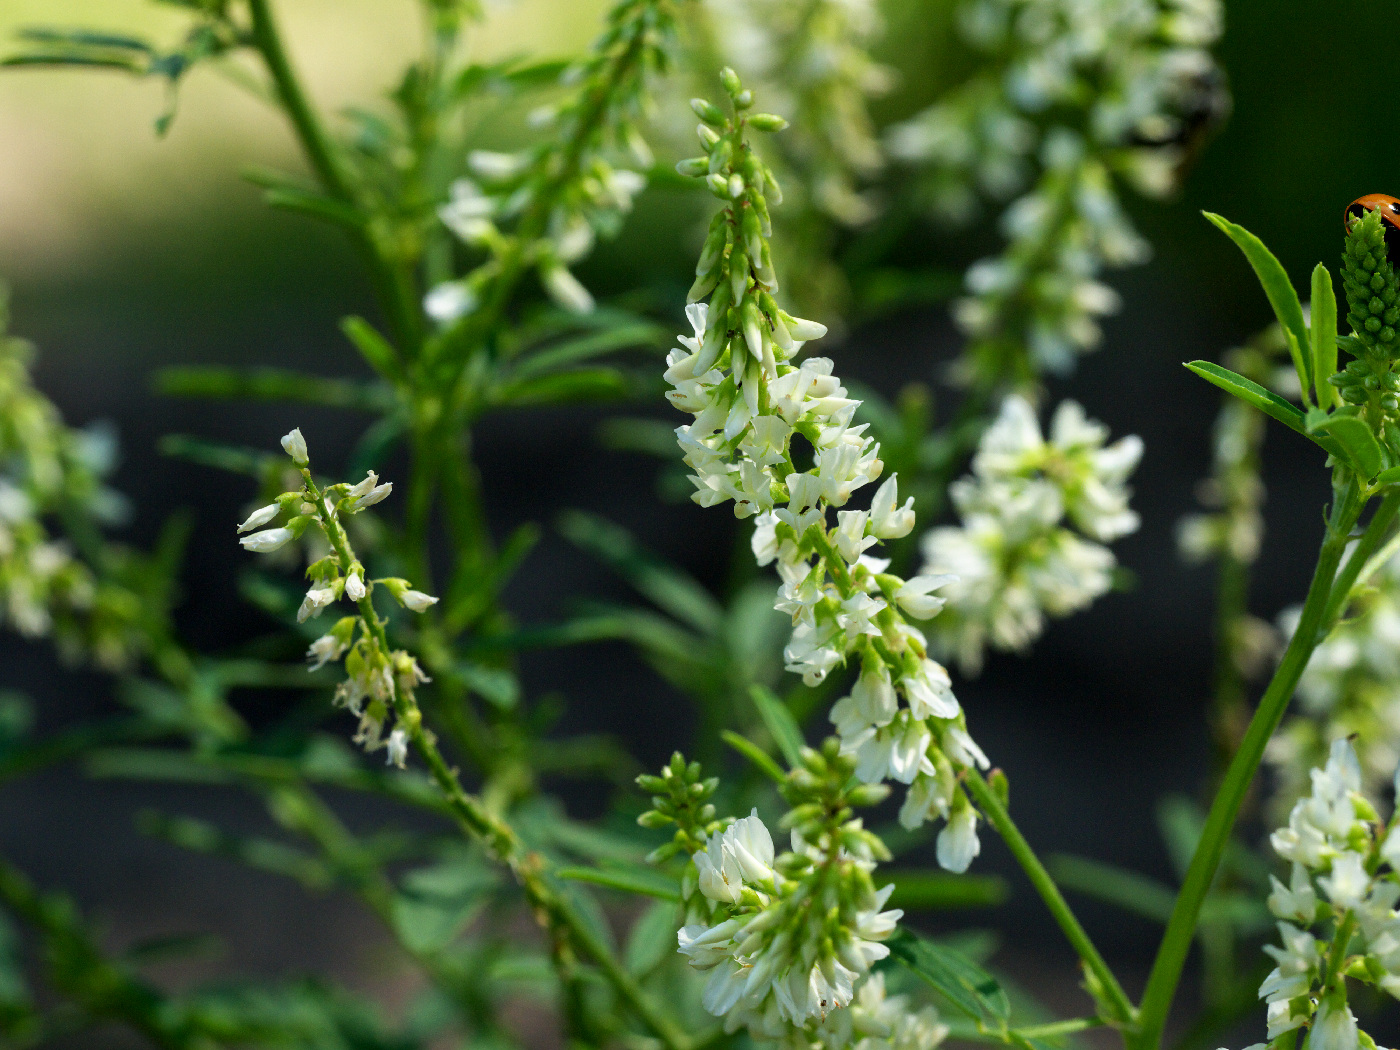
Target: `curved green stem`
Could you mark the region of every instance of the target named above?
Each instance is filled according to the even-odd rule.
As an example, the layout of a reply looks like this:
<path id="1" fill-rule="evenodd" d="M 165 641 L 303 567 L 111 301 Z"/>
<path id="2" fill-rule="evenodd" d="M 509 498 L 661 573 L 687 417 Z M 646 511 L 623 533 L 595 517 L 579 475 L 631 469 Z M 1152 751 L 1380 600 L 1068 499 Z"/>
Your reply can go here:
<path id="1" fill-rule="evenodd" d="M 1365 566 L 1385 540 L 1391 524 L 1400 510 L 1400 489 L 1390 489 L 1375 512 L 1362 537 L 1337 576 L 1323 616 L 1320 629 L 1324 634 L 1329 631 L 1344 611 L 1352 589 Z"/>
<path id="2" fill-rule="evenodd" d="M 1012 820 L 1001 800 L 976 769 L 969 768 L 964 782 L 988 820 L 999 833 L 1037 891 L 1073 948 L 1096 980 L 1118 1016 L 1116 1020 L 1129 1026 L 1136 1020 L 1136 1011 L 1117 979 L 1077 919 L 1052 878 Z"/>
<path id="3" fill-rule="evenodd" d="M 1128 1040 L 1133 1050 L 1154 1050 L 1160 1043 L 1167 1018 L 1195 932 L 1200 911 L 1215 876 L 1237 816 L 1269 740 L 1280 721 L 1319 639 L 1349 536 L 1365 502 L 1353 479 L 1337 487 L 1327 531 L 1296 631 L 1254 715 L 1216 795 L 1160 945 L 1142 1001 L 1139 1031 Z M 1367 534 L 1385 524 L 1373 519 Z"/>
<path id="4" fill-rule="evenodd" d="M 248 0 L 252 40 L 272 79 L 277 96 L 286 112 L 309 164 L 326 193 L 340 202 L 359 209 L 354 184 L 339 160 L 334 144 L 312 106 L 288 58 L 269 0 Z M 397 264 L 366 227 L 361 227 L 354 241 L 365 258 L 377 294 L 402 352 L 414 354 L 421 340 L 419 302 L 411 270 Z"/>
<path id="5" fill-rule="evenodd" d="M 412 695 L 393 684 L 393 704 L 398 726 L 404 730 L 425 762 L 456 823 L 467 836 L 481 843 L 489 855 L 509 869 L 520 885 L 536 918 L 559 950 L 564 938 L 597 966 L 640 1020 L 671 1050 L 691 1050 L 691 1040 L 667 1014 L 658 1008 L 566 899 L 551 886 L 546 875 L 544 858 L 525 846 L 512 827 L 489 810 L 479 798 L 466 792 L 453 768 L 447 764 Z M 327 510 L 325 496 L 316 485 L 308 468 L 302 467 L 302 477 L 329 542 L 339 560 L 342 573 L 348 575 L 356 561 L 345 534 L 335 516 Z M 356 602 L 366 630 L 386 657 L 392 651 L 383 622 L 374 608 L 371 595 L 367 593 Z"/>

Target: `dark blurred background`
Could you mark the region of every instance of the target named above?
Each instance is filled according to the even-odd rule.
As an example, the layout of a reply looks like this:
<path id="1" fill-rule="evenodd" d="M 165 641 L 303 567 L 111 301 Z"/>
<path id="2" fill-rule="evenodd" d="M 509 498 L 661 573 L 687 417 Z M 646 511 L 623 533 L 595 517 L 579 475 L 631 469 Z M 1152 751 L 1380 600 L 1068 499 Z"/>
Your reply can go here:
<path id="1" fill-rule="evenodd" d="M 1231 0 L 1220 55 L 1230 79 L 1235 111 L 1173 201 L 1131 205 L 1156 254 L 1147 266 L 1109 276 L 1125 300 L 1100 349 L 1049 395 L 1076 398 L 1117 434 L 1140 433 L 1148 450 L 1134 482 L 1143 529 L 1116 546 L 1139 585 L 1049 629 L 1028 659 L 993 655 L 981 677 L 956 683 L 977 739 L 1010 776 L 1017 819 L 1038 848 L 1086 854 L 1171 879 L 1153 808 L 1166 792 L 1199 793 L 1208 758 L 1203 714 L 1211 664 L 1212 570 L 1181 563 L 1172 534 L 1209 465 L 1209 430 L 1219 399 L 1179 363 L 1218 355 L 1271 320 L 1268 305 L 1239 253 L 1198 215 L 1204 207 L 1244 224 L 1274 249 L 1300 288 L 1319 258 L 1336 269 L 1344 204 L 1364 192 L 1400 192 L 1400 151 L 1387 109 L 1396 85 L 1391 3 Z M 263 448 L 300 424 L 326 470 L 343 461 L 365 420 L 323 411 L 168 400 L 151 393 L 151 371 L 175 362 L 272 363 L 330 375 L 358 367 L 335 325 L 343 314 L 369 310 L 366 286 L 343 241 L 305 221 L 268 212 L 236 172 L 248 160 L 294 164 L 285 131 L 231 86 L 203 73 L 186 85 L 172 133 L 158 142 L 150 127 L 163 102 L 160 88 L 111 77 L 24 72 L 0 76 L 0 272 L 12 284 L 13 330 L 40 345 L 37 379 L 73 424 L 109 418 L 119 427 L 124 457 L 115 481 L 136 506 L 126 539 L 146 545 L 174 507 L 196 512 L 180 624 L 189 642 L 208 651 L 227 647 L 265 627 L 235 595 L 242 558 L 232 528 L 251 493 L 249 482 L 158 456 L 159 436 L 180 431 Z M 406 978 L 375 923 L 346 898 L 312 896 L 287 883 L 141 837 L 132 816 L 148 805 L 251 827 L 263 819 L 257 803 L 222 791 L 90 781 L 63 769 L 0 794 L 0 849 L 44 884 L 66 888 L 105 922 L 115 944 L 139 935 L 212 928 L 228 943 L 219 960 L 172 974 L 330 972 L 397 1004 Z M 607 410 L 526 412 L 492 418 L 476 439 L 496 531 L 577 506 L 604 513 L 718 590 L 726 577 L 733 524 L 726 515 L 657 500 L 655 460 L 603 450 L 595 433 Z M 648 765 L 688 742 L 685 704 L 622 645 L 552 651 L 528 662 L 528 695 L 561 689 L 570 706 L 563 726 L 618 732 Z M 281 5 L 297 57 L 328 106 L 374 93 L 414 40 L 409 0 L 289 0 Z M 1327 481 L 1315 448 L 1274 426 L 1267 443 L 1268 533 L 1252 593 L 1253 611 L 1267 619 L 1303 595 L 1319 536 Z M 959 340 L 943 309 L 920 307 L 853 329 L 834 353 L 841 373 L 893 396 L 908 381 L 937 383 Z M 601 248 L 580 273 L 602 295 L 648 284 L 670 294 L 690 266 L 689 221 L 700 202 L 659 191 L 644 200 L 619 241 Z M 1008 935 L 1001 964 L 1052 995 L 1073 993 L 1072 957 L 992 835 L 976 868 L 1011 874 L 1015 891 L 1005 909 L 930 920 L 937 928 L 994 927 Z M 942 4 L 903 4 L 883 55 L 907 75 L 877 111 L 887 121 L 912 113 L 957 75 Z M 548 619 L 582 595 L 629 599 L 616 580 L 550 530 L 509 591 L 508 605 L 526 623 Z M 0 635 L 0 683 L 34 695 L 48 729 L 109 708 L 104 680 L 59 668 L 47 648 Z M 524 0 L 497 11 L 479 50 L 571 52 L 593 33 L 598 3 Z M 0 6 L 0 38 L 33 21 L 163 29 L 172 23 L 138 1 L 8 0 Z M 1138 990 L 1158 933 L 1148 922 L 1078 901 L 1098 943 Z M 942 234 L 899 249 L 911 264 L 961 267 L 987 247 L 986 237 Z M 617 408 L 669 420 L 664 404 Z"/>

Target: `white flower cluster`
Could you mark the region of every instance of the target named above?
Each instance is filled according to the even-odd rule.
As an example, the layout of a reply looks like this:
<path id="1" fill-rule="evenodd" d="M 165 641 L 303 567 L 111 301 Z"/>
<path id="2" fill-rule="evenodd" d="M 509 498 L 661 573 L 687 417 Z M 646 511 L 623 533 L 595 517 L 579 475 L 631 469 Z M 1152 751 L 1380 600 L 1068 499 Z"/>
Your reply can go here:
<path id="1" fill-rule="evenodd" d="M 868 49 L 884 32 L 883 18 L 872 0 L 708 0 L 724 52 L 746 79 L 759 82 L 764 97 L 792 119 L 793 129 L 780 146 L 789 166 L 801 175 L 795 188 L 811 196 L 797 205 L 810 205 L 843 225 L 856 226 L 868 222 L 876 213 L 875 201 L 861 187 L 884 168 L 884 155 L 867 108 L 867 99 L 887 93 L 893 82 L 891 71 L 873 60 Z"/>
<path id="2" fill-rule="evenodd" d="M 966 0 L 958 13 L 964 34 L 975 47 L 998 56 L 991 69 L 889 133 L 890 154 L 922 168 L 926 195 L 934 212 L 959 221 L 973 216 L 979 194 L 1002 200 L 1031 187 L 1003 216 L 1003 230 L 1010 243 L 1001 256 L 978 263 L 967 274 L 968 297 L 955 310 L 958 321 L 973 338 L 975 351 L 963 365 L 969 377 L 994 382 L 1008 351 L 1029 350 L 1029 368 L 1065 371 L 1100 339 L 1096 317 L 1116 308 L 1116 295 L 1095 280 L 1103 267 L 1128 265 L 1145 259 L 1148 250 L 1120 206 L 1112 173 L 1122 174 L 1141 191 L 1159 195 L 1172 189 L 1193 135 L 1214 120 L 1225 103 L 1222 77 L 1207 49 L 1221 34 L 1221 4 L 1213 0 Z"/>
<path id="3" fill-rule="evenodd" d="M 911 786 L 900 818 L 911 828 L 936 814 L 953 821 L 940 836 L 939 859 L 954 870 L 964 870 L 978 851 L 974 812 L 957 782 L 956 767 L 988 763 L 969 736 L 946 670 L 927 656 L 927 640 L 910 621 L 936 615 L 943 601 L 932 593 L 950 580 L 930 574 L 902 580 L 872 550 L 880 541 L 907 536 L 915 525 L 911 498 L 901 505 L 895 476 L 880 484 L 867 509 L 839 509 L 883 471 L 878 445 L 853 418 L 860 402 L 849 397 L 826 357 L 791 363 L 804 341 L 824 334 L 824 327 L 779 310 L 770 295 L 776 286 L 764 230 L 763 174 L 711 173 L 731 202 L 718 216 L 699 264 L 697 289 L 714 292 L 709 304 L 694 303 L 686 309 L 693 331 L 667 358 L 668 399 L 696 420 L 676 430 L 700 506 L 732 502 L 737 516 L 754 518 L 753 551 L 760 565 L 775 564 L 782 581 L 775 607 L 791 616 L 795 629 L 784 654 L 787 668 L 814 686 L 858 656 L 862 683 L 830 712 L 847 753 L 858 755 L 858 774 L 866 783 L 891 778 Z M 734 158 L 747 149 L 740 130 L 724 138 L 702 123 L 701 142 Z M 812 466 L 800 470 L 793 460 L 795 436 L 812 449 Z M 717 119 L 705 102 L 696 111 Z"/>
<path id="4" fill-rule="evenodd" d="M 440 599 L 415 589 L 403 578 L 369 579 L 350 546 L 341 520 L 382 502 L 392 491 L 392 483 L 381 483 L 373 471 L 357 484 L 338 483 L 319 489 L 311 477 L 307 445 L 298 427 L 282 438 L 281 444 L 305 480 L 302 488 L 280 494 L 275 501 L 252 512 L 238 528 L 243 548 L 259 554 L 277 551 L 313 526 L 330 546 L 330 553 L 312 563 L 305 572 L 312 582 L 296 615 L 299 623 L 318 616 L 342 596 L 358 606 L 357 614 L 341 618 L 331 630 L 311 643 L 306 655 L 312 672 L 343 658 L 347 677 L 335 690 L 335 703 L 361 719 L 354 740 L 368 751 L 386 749 L 388 763 L 404 768 L 409 740 L 401 727 L 383 736 L 397 698 L 411 698 L 416 686 L 430 680 L 409 652 L 387 648 L 381 622 L 372 606 L 372 593 L 382 585 L 400 605 L 412 612 L 423 613 Z M 264 528 L 283 516 L 286 524 Z"/>
<path id="5" fill-rule="evenodd" d="M 483 300 L 486 287 L 505 271 L 521 265 L 534 268 L 547 292 L 560 306 L 578 313 L 592 310 L 594 298 L 568 268 L 590 252 L 598 236 L 614 236 L 646 181 L 637 171 L 616 167 L 606 158 L 610 147 L 625 149 L 639 168 L 650 168 L 654 159 L 637 126 L 647 104 L 646 76 L 666 62 L 665 48 L 673 31 L 670 5 L 652 0 L 635 0 L 612 8 L 609 28 L 587 59 L 567 69 L 561 80 L 575 88 L 562 102 L 536 110 L 530 120 L 536 127 L 551 126 L 557 133 L 526 152 L 508 153 L 475 150 L 466 158 L 471 175 L 452 184 L 451 199 L 438 210 L 442 222 L 467 245 L 483 250 L 489 258 L 461 279 L 438 284 L 423 302 L 426 313 L 441 324 L 451 324 L 471 314 Z"/>
<path id="6" fill-rule="evenodd" d="M 1115 557 L 1105 544 L 1137 530 L 1139 518 L 1128 506 L 1130 492 L 1125 483 L 1142 456 L 1142 440 L 1132 435 L 1107 445 L 1108 428 L 1088 419 L 1075 401 L 1061 402 L 1045 439 L 1031 403 L 1016 394 L 1006 398 L 997 419 L 984 434 L 972 464 L 972 474 L 951 485 L 951 496 L 962 518 L 962 526 L 933 528 L 923 537 L 924 573 L 953 575 L 942 591 L 948 606 L 930 628 L 930 642 L 941 655 L 955 656 L 966 671 L 978 670 L 986 647 L 1021 651 L 1042 632 L 1046 615 L 1060 617 L 1084 608 L 1111 588 Z"/>
<path id="7" fill-rule="evenodd" d="M 0 619 L 26 638 L 52 637 L 66 659 L 89 658 L 109 671 L 128 667 L 144 645 L 141 598 L 116 580 L 102 577 L 76 555 L 67 541 L 52 534 L 45 519 L 61 510 L 100 526 L 120 521 L 128 512 L 124 498 L 102 483 L 117 461 L 115 435 L 101 426 L 76 431 L 65 424 L 56 407 L 34 386 L 30 371 L 33 349 L 27 342 L 5 335 L 6 307 L 0 287 Z M 118 565 L 134 556 L 109 547 L 105 553 L 108 562 Z"/>
<path id="8" fill-rule="evenodd" d="M 1277 789 L 1273 804 L 1276 813 L 1284 812 L 1307 787 L 1309 768 L 1320 762 L 1335 739 L 1352 738 L 1360 761 L 1363 788 L 1372 799 L 1377 799 L 1400 761 L 1400 563 L 1392 557 L 1370 578 L 1368 590 L 1353 604 L 1350 613 L 1316 648 L 1300 680 L 1297 692 L 1300 712 L 1288 720 L 1270 742 L 1265 758 L 1275 770 Z M 1284 640 L 1292 637 L 1301 611 L 1294 606 L 1279 615 L 1279 630 Z"/>
<path id="9" fill-rule="evenodd" d="M 710 904 L 691 902 L 709 921 L 690 923 L 678 932 L 679 949 L 695 969 L 709 972 L 702 1002 L 711 1014 L 724 1018 L 727 1033 L 744 1028 L 757 1037 L 783 1040 L 787 1048 L 861 1046 L 868 1050 L 932 1050 L 947 1034 L 931 1007 L 917 1014 L 909 1010 L 902 997 L 886 998 L 882 978 L 868 975 L 873 963 L 889 955 L 881 941 L 892 933 L 903 912 L 883 909 L 893 886 L 874 892 L 868 879 L 875 862 L 869 854 L 838 850 L 835 860 L 793 831 L 792 854 L 776 860 L 772 838 L 756 812 L 709 838 L 706 847 L 693 855 L 697 887 Z M 795 879 L 779 873 L 792 870 L 794 860 L 806 870 Z"/>
<path id="10" fill-rule="evenodd" d="M 1377 1044 L 1359 1028 L 1348 1004 L 1347 977 L 1400 996 L 1400 875 L 1400 835 L 1395 835 L 1395 819 L 1384 825 L 1361 791 L 1361 772 L 1356 756 L 1347 740 L 1334 741 L 1325 767 L 1311 770 L 1312 792 L 1294 805 L 1287 824 L 1270 839 L 1276 852 L 1292 865 L 1289 884 L 1274 879 L 1268 906 L 1278 920 L 1281 944 L 1265 947 L 1277 964 L 1258 992 L 1268 1003 L 1268 1040 L 1294 1029 L 1310 1025 L 1309 1046 L 1321 1050 L 1360 1050 Z"/>

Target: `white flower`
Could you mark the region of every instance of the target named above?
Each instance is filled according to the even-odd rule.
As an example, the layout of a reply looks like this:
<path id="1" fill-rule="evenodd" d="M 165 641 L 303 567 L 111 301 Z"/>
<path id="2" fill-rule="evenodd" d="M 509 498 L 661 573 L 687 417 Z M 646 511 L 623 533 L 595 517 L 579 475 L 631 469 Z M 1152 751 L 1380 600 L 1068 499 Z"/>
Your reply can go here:
<path id="1" fill-rule="evenodd" d="M 334 587 L 314 587 L 308 590 L 297 613 L 297 622 L 301 623 L 316 615 L 335 600 L 336 594 Z"/>
<path id="2" fill-rule="evenodd" d="M 344 588 L 345 595 L 352 601 L 357 602 L 365 596 L 366 590 L 363 580 L 359 572 L 355 571 L 346 578 Z"/>
<path id="3" fill-rule="evenodd" d="M 918 575 L 906 581 L 896 593 L 896 601 L 905 612 L 917 619 L 929 619 L 938 613 L 944 606 L 946 599 L 929 593 L 935 589 L 957 581 L 957 577 L 948 575 Z"/>
<path id="4" fill-rule="evenodd" d="M 307 446 L 299 428 L 295 428 L 281 439 L 281 445 L 297 466 L 304 467 L 309 463 L 309 459 Z"/>
<path id="5" fill-rule="evenodd" d="M 382 501 L 392 492 L 393 484 L 388 482 L 373 487 L 365 494 L 357 498 L 347 506 L 347 512 L 352 514 L 361 511 Z"/>
<path id="6" fill-rule="evenodd" d="M 876 490 L 871 507 L 871 527 L 875 536 L 885 540 L 901 538 L 909 534 L 915 523 L 913 497 L 909 497 L 901 508 L 898 504 L 897 475 L 892 475 Z"/>
<path id="7" fill-rule="evenodd" d="M 240 539 L 241 545 L 247 550 L 258 553 L 274 552 L 296 537 L 290 529 L 283 527 L 279 527 L 251 534 Z"/>
<path id="8" fill-rule="evenodd" d="M 242 523 L 238 526 L 237 530 L 239 534 L 262 527 L 278 515 L 280 511 L 280 505 L 275 503 L 263 507 L 255 511 Z"/>
<path id="9" fill-rule="evenodd" d="M 414 589 L 405 589 L 400 596 L 400 600 L 404 607 L 411 611 L 420 613 L 438 602 L 439 598 Z"/>
<path id="10" fill-rule="evenodd" d="M 460 281 L 450 281 L 436 285 L 425 296 L 423 302 L 424 312 L 433 320 L 440 324 L 449 324 L 470 313 L 475 309 L 478 302 L 475 292 L 466 284 Z"/>
<path id="11" fill-rule="evenodd" d="M 349 649 L 349 643 L 331 633 L 319 637 L 309 646 L 306 657 L 310 665 L 309 670 L 314 671 L 323 667 L 327 663 L 338 659 Z"/>
<path id="12" fill-rule="evenodd" d="M 1359 1050 L 1360 1045 L 1357 1022 L 1344 999 L 1334 995 L 1327 995 L 1319 1006 L 1308 1042 L 1309 1050 Z"/>
<path id="13" fill-rule="evenodd" d="M 938 835 L 936 849 L 937 862 L 946 870 L 956 873 L 964 873 L 981 850 L 976 829 L 976 812 L 968 805 L 955 811 Z"/>
<path id="14" fill-rule="evenodd" d="M 1273 891 L 1268 898 L 1268 908 L 1278 918 L 1309 924 L 1313 921 L 1317 906 L 1317 897 L 1306 869 L 1301 864 L 1293 863 L 1291 872 L 1290 884 L 1287 888 L 1274 876 L 1269 876 Z"/>
<path id="15" fill-rule="evenodd" d="M 932 659 L 922 659 L 915 673 L 906 675 L 899 680 L 909 704 L 911 713 L 917 719 L 932 718 L 950 719 L 957 717 L 960 707 L 951 690 L 951 680 L 945 668 Z"/>
<path id="16" fill-rule="evenodd" d="M 591 294 L 565 266 L 558 262 L 552 262 L 541 267 L 540 276 L 546 291 L 561 307 L 572 312 L 581 314 L 591 312 L 594 307 L 594 300 Z"/>
<path id="17" fill-rule="evenodd" d="M 402 728 L 395 728 L 390 734 L 385 744 L 387 753 L 386 758 L 386 764 L 393 765 L 401 769 L 405 768 L 408 749 L 408 736 Z"/>
<path id="18" fill-rule="evenodd" d="M 693 858 L 698 874 L 699 888 L 704 895 L 713 900 L 729 903 L 739 903 L 745 883 L 759 888 L 771 882 L 773 875 L 774 848 L 771 837 L 755 809 L 750 817 L 737 821 L 722 833 L 712 836 L 705 849 L 697 852 Z"/>
<path id="19" fill-rule="evenodd" d="M 1359 907 L 1370 888 L 1371 879 L 1365 871 L 1363 857 L 1358 853 L 1347 851 L 1333 859 L 1331 875 L 1319 880 L 1330 901 L 1339 908 L 1352 909 Z"/>

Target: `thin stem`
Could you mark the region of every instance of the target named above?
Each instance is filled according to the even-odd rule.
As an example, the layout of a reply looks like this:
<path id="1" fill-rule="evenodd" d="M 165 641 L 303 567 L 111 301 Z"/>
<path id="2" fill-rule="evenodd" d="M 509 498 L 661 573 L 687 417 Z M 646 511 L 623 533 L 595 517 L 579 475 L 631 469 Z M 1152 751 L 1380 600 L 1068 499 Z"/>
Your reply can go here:
<path id="1" fill-rule="evenodd" d="M 1092 973 L 1118 1015 L 1116 1020 L 1130 1025 L 1136 1021 L 1136 1011 L 1117 979 L 1077 919 L 1052 878 L 1013 821 L 1001 800 L 975 768 L 969 768 L 964 782 L 989 821 L 1001 836 L 1035 888 L 1081 960 Z"/>
<path id="2" fill-rule="evenodd" d="M 522 888 L 537 921 L 552 938 L 566 937 L 598 967 L 626 1003 L 670 1050 L 690 1050 L 691 1041 L 678 1025 L 658 1008 L 565 899 L 553 890 L 546 878 L 543 857 L 527 848 L 508 824 L 496 816 L 475 796 L 467 793 L 438 748 L 435 735 L 425 727 L 422 714 L 413 695 L 393 684 L 393 703 L 398 726 L 404 730 L 427 765 L 431 776 L 446 800 L 454 820 L 467 836 L 481 843 L 492 857 L 509 868 Z M 302 476 L 326 535 L 339 560 L 342 573 L 348 574 L 355 560 L 344 532 L 306 466 L 301 469 Z M 383 622 L 374 608 L 369 591 L 356 604 L 366 629 L 386 659 L 392 651 Z M 557 953 L 562 946 L 556 942 L 553 947 Z"/>
<path id="3" fill-rule="evenodd" d="M 1344 611 L 1354 585 L 1365 566 L 1386 538 L 1386 534 L 1400 509 L 1400 489 L 1391 489 L 1386 494 L 1374 514 L 1365 532 L 1340 571 L 1336 580 L 1321 622 L 1321 630 L 1324 634 L 1330 630 Z"/>
<path id="4" fill-rule="evenodd" d="M 1364 501 L 1353 479 L 1337 487 L 1327 531 L 1296 631 L 1254 715 L 1216 795 L 1159 948 L 1142 1001 L 1139 1031 L 1128 1041 L 1135 1050 L 1154 1050 L 1160 1043 L 1165 1024 L 1196 929 L 1201 908 L 1211 886 L 1241 806 L 1269 741 L 1284 713 L 1316 645 L 1351 528 L 1360 514 Z M 1368 534 L 1378 524 L 1373 518 Z"/>
<path id="5" fill-rule="evenodd" d="M 1329 989 L 1341 970 L 1346 956 L 1346 950 L 1357 924 L 1356 916 L 1353 910 L 1348 910 L 1335 931 L 1333 943 L 1327 962 L 1322 984 L 1324 992 Z"/>
<path id="6" fill-rule="evenodd" d="M 311 167 L 326 193 L 342 203 L 358 208 L 354 185 L 339 161 L 335 148 L 293 69 L 268 0 L 248 0 L 253 42 L 273 81 L 276 91 Z M 411 271 L 396 264 L 367 228 L 362 228 L 355 239 L 369 267 L 376 291 L 402 351 L 413 355 L 421 340 L 417 295 Z"/>

